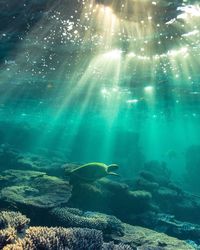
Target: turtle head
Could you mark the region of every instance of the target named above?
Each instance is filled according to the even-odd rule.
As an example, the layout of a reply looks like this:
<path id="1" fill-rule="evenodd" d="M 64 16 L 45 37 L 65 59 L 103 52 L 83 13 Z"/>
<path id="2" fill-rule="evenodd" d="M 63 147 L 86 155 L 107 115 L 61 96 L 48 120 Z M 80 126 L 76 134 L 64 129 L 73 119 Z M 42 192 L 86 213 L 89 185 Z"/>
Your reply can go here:
<path id="1" fill-rule="evenodd" d="M 112 164 L 108 166 L 108 173 L 114 171 L 118 170 L 119 168 L 120 167 L 116 164 Z"/>

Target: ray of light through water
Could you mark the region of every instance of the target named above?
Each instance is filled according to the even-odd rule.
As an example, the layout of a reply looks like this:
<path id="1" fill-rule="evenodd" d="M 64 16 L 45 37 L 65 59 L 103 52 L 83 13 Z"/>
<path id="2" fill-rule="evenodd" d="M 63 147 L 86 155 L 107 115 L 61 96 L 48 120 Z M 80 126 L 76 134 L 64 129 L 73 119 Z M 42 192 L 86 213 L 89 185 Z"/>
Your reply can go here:
<path id="1" fill-rule="evenodd" d="M 181 7 L 181 14 L 167 19 L 160 19 L 159 11 L 169 7 L 165 1 L 157 2 L 144 1 L 140 2 L 127 0 L 120 7 L 113 1 L 98 1 L 90 0 L 82 2 L 80 9 L 75 8 L 74 14 L 67 17 L 62 13 L 56 10 L 57 6 L 51 8 L 52 15 L 42 18 L 22 40 L 16 52 L 14 63 L 5 64 L 1 71 L 1 78 L 3 82 L 15 81 L 17 85 L 3 93 L 4 102 L 11 97 L 30 96 L 26 88 L 22 87 L 20 92 L 17 83 L 23 80 L 20 75 L 23 75 L 25 85 L 32 84 L 30 79 L 37 76 L 47 98 L 54 92 L 54 96 L 49 97 L 50 102 L 48 114 L 43 115 L 36 121 L 50 119 L 44 130 L 35 143 L 35 147 L 42 147 L 49 142 L 50 131 L 55 134 L 61 148 L 63 143 L 63 134 L 57 132 L 59 122 L 64 123 L 62 130 L 66 135 L 65 147 L 70 149 L 71 145 L 78 144 L 80 130 L 85 130 L 84 125 L 89 129 L 85 144 L 86 155 L 89 155 L 91 141 L 95 133 L 102 128 L 102 140 L 99 152 L 98 159 L 108 154 L 104 159 L 110 159 L 113 151 L 113 146 L 117 139 L 119 130 L 117 126 L 119 118 L 124 127 L 124 131 L 130 126 L 132 131 L 140 123 L 140 119 L 136 118 L 136 113 L 140 112 L 142 128 L 145 116 L 155 118 L 164 115 L 170 119 L 171 111 L 165 108 L 169 103 L 175 105 L 174 112 L 181 113 L 181 104 L 186 98 L 194 99 L 196 91 L 195 85 L 199 67 L 199 27 L 198 23 L 199 17 L 199 5 Z M 92 118 L 94 114 L 90 112 L 91 104 L 99 115 L 99 121 L 98 128 L 95 128 L 95 119 Z M 35 107 L 35 114 L 43 109 L 43 101 L 39 101 Z M 148 130 L 156 131 L 157 123 L 152 122 Z M 159 144 L 155 139 L 155 135 L 149 133 L 150 143 L 154 140 L 154 144 Z M 66 53 L 65 48 L 68 41 L 71 45 Z M 164 111 L 159 111 L 158 104 L 164 107 Z M 24 120 L 27 110 L 21 113 Z M 52 47 L 56 48 L 59 43 L 59 49 L 54 52 Z M 18 104 L 19 110 L 23 106 L 23 102 Z M 186 89 L 182 94 L 183 82 Z M 170 80 L 164 81 L 166 75 Z M 80 47 L 77 50 L 76 43 Z M 194 92 L 192 98 L 190 92 Z M 169 43 L 168 48 L 165 41 Z M 148 115 L 144 112 L 149 111 Z"/>

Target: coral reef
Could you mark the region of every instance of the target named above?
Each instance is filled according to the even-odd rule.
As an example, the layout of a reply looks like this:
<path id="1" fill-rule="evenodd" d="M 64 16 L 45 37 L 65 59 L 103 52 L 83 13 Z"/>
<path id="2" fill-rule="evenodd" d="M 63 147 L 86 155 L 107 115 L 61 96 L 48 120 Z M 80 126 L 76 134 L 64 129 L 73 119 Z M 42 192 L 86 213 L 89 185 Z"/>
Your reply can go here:
<path id="1" fill-rule="evenodd" d="M 30 185 L 32 180 L 33 180 L 41 176 L 43 176 L 47 173 L 39 171 L 24 170 L 20 170 L 10 169 L 2 172 L 1 175 L 3 179 L 2 180 L 4 186 L 8 186 L 16 185 L 20 183 L 21 183 L 24 185 Z"/>
<path id="2" fill-rule="evenodd" d="M 171 205 L 169 212 L 170 214 L 174 214 L 177 219 L 187 221 L 193 223 L 200 223 L 200 213 L 199 215 L 200 207 L 200 198 L 195 196 L 192 194 L 188 193 L 184 193 L 184 194 L 182 197 L 182 199 L 180 199 L 172 204 Z"/>
<path id="3" fill-rule="evenodd" d="M 155 182 L 162 186 L 163 186 L 167 185 L 170 181 L 171 174 L 165 162 L 161 162 L 154 160 L 147 162 L 144 164 L 144 168 L 142 172 L 141 171 L 141 176 L 147 180 L 151 182 Z M 146 173 L 143 172 L 145 171 Z"/>
<path id="4" fill-rule="evenodd" d="M 148 211 L 144 211 L 138 214 L 130 214 L 127 220 L 130 223 L 139 225 L 159 231 L 165 232 L 169 235 L 185 240 L 190 239 L 199 244 L 199 228 L 196 224 L 200 222 L 199 208 L 200 210 L 200 200 L 198 196 L 182 190 L 181 187 L 171 181 L 170 175 L 168 171 L 164 171 L 164 175 L 160 179 L 161 173 L 157 176 L 155 175 L 154 170 L 150 172 L 146 169 L 140 172 L 138 177 L 135 182 L 128 181 L 127 184 L 131 183 L 131 188 L 141 188 L 151 193 L 152 197 L 151 204 L 151 209 Z M 156 164 L 156 172 L 158 172 L 158 164 Z M 160 171 L 164 168 L 160 165 Z M 167 216 L 167 214 L 171 214 L 171 216 Z M 153 167 L 152 163 L 149 165 Z"/>
<path id="5" fill-rule="evenodd" d="M 23 205 L 25 207 L 31 207 L 48 208 L 55 207 L 62 204 L 66 204 L 71 196 L 71 187 L 68 182 L 61 179 L 53 176 L 49 176 L 42 172 L 27 171 L 15 170 L 8 170 L 1 173 L 4 178 L 3 182 L 6 183 L 4 179 L 7 179 L 7 183 L 4 188 L 0 191 L 0 200 L 4 202 L 13 203 L 17 206 Z"/>
<path id="6" fill-rule="evenodd" d="M 30 220 L 18 212 L 12 212 L 2 211 L 0 215 L 2 218 L 2 226 L 3 230 L 0 230 L 0 249 L 9 250 L 17 250 L 15 249 L 24 250 L 39 250 L 37 249 L 49 250 L 53 249 L 58 250 L 66 249 L 83 250 L 102 250 L 100 249 L 109 250 L 130 250 L 131 248 L 123 244 L 116 245 L 112 242 L 106 243 L 103 242 L 103 235 L 100 230 L 85 228 L 78 228 L 46 227 L 31 227 L 27 229 L 25 227 Z M 82 212 L 77 209 L 72 209 L 69 211 L 79 214 Z M 17 232 L 21 231 L 22 228 L 25 229 L 25 233 L 19 235 Z M 77 226 L 75 222 L 73 226 Z"/>
<path id="7" fill-rule="evenodd" d="M 129 191 L 128 194 L 129 198 L 130 196 L 130 201 L 132 198 L 134 202 L 139 202 L 143 203 L 143 204 L 147 202 L 148 204 L 150 200 L 151 200 L 152 196 L 150 192 L 145 191 L 141 190 L 136 190 L 138 191 Z"/>
<path id="8" fill-rule="evenodd" d="M 108 242 L 110 243 L 105 243 L 102 245 L 102 249 L 100 250 L 133 250 L 131 249 L 133 248 L 128 245 L 120 243 L 118 244 L 114 244 L 114 242 Z"/>
<path id="9" fill-rule="evenodd" d="M 37 218 L 33 218 L 34 214 L 29 214 L 33 209 L 29 208 L 40 208 L 47 209 L 60 206 L 65 206 L 66 204 L 71 207 L 77 207 L 86 211 L 97 211 L 110 214 L 113 214 L 122 219 L 128 220 L 129 214 L 140 213 L 149 210 L 151 207 L 151 195 L 149 192 L 140 190 L 132 191 L 126 184 L 114 181 L 104 178 L 93 183 L 78 183 L 72 188 L 68 181 L 65 181 L 57 177 L 49 176 L 44 172 L 26 170 L 26 171 L 10 169 L 2 172 L 0 182 L 2 188 L 0 191 L 0 199 L 2 204 L 14 206 L 13 204 L 33 219 L 37 221 Z M 45 215 L 40 217 L 45 219 Z"/>
<path id="10" fill-rule="evenodd" d="M 121 221 L 119 220 L 114 216 L 104 214 L 95 212 L 84 212 L 78 209 L 70 208 L 66 207 L 63 207 L 59 208 L 54 208 L 50 213 L 57 226 L 72 227 L 91 228 L 96 229 L 103 231 L 103 233 L 108 234 L 112 234 L 123 235 L 123 226 Z"/>
<path id="11" fill-rule="evenodd" d="M 0 147 L 0 166 L 1 171 L 11 169 L 20 170 L 24 170 L 44 172 L 48 174 L 49 175 L 53 175 L 59 177 L 64 175 L 65 174 L 64 167 L 63 167 L 66 161 L 66 157 L 61 153 L 60 152 L 56 152 L 56 150 L 44 149 L 43 150 L 40 155 L 26 152 L 19 150 L 17 150 L 10 145 L 8 144 L 1 144 Z"/>
<path id="12" fill-rule="evenodd" d="M 111 193 L 106 190 L 103 186 L 98 183 L 100 182 L 96 182 L 94 183 L 78 183 L 77 185 L 73 185 L 72 193 L 72 197 L 71 197 L 69 202 L 71 207 L 77 207 L 84 210 L 96 210 L 102 212 L 109 212 L 109 206 L 110 204 L 109 199 L 111 195 Z"/>
<path id="13" fill-rule="evenodd" d="M 17 160 L 15 164 L 12 168 L 12 170 L 15 166 L 15 169 L 22 169 L 36 171 L 44 172 L 48 174 L 49 175 L 59 176 L 63 176 L 64 174 L 64 170 L 61 166 L 65 163 L 64 162 L 63 158 L 55 158 L 52 160 L 50 156 L 46 157 L 39 156 L 31 154 L 20 154 L 21 157 L 18 159 Z"/>
<path id="14" fill-rule="evenodd" d="M 117 236 L 113 236 L 113 240 L 116 242 L 121 242 L 119 243 L 127 244 L 133 248 L 133 249 L 137 249 L 144 250 L 142 249 L 165 250 L 176 250 L 174 249 L 181 250 L 193 250 L 195 249 L 184 241 L 178 240 L 176 238 L 170 237 L 165 234 L 161 233 L 158 233 L 152 230 L 141 227 L 128 225 L 129 224 L 124 224 L 125 230 L 124 236 L 121 237 Z"/>
<path id="15" fill-rule="evenodd" d="M 158 214 L 156 218 L 156 225 L 157 229 L 162 228 L 163 232 L 178 238 L 186 240 L 190 239 L 194 241 L 199 244 L 200 244 L 200 226 L 196 224 L 194 224 L 187 222 L 180 221 L 176 219 L 174 215 L 160 214 Z"/>
<path id="16" fill-rule="evenodd" d="M 77 228 L 68 227 L 70 228 L 56 227 L 30 227 L 26 229 L 24 234 L 19 235 L 15 229 L 10 227 L 0 231 L 0 249 L 9 250 L 17 250 L 15 249 L 24 250 L 36 250 L 40 249 L 47 250 L 61 250 L 65 249 L 74 250 L 118 250 L 145 249 L 186 250 L 192 250 L 194 248 L 185 242 L 154 231 L 140 227 L 128 225 L 123 223 L 124 233 L 123 235 L 114 234 L 110 234 L 109 242 L 104 242 L 103 233 L 99 230 L 90 228 Z M 80 216 L 82 213 L 80 210 L 72 208 L 68 210 Z M 84 216 L 94 217 L 94 213 L 84 213 Z M 14 225 L 14 222 L 9 223 Z M 99 214 L 95 215 L 99 217 Z"/>
<path id="17" fill-rule="evenodd" d="M 115 194 L 111 196 L 110 201 L 111 206 L 114 213 L 115 214 L 120 218 L 124 220 L 128 221 L 131 214 L 138 214 L 142 213 L 151 209 L 151 204 L 152 196 L 150 192 L 142 190 L 130 191 L 132 190 L 126 190 L 122 193 L 115 193 Z"/>
<path id="18" fill-rule="evenodd" d="M 117 181 L 112 181 L 106 178 L 100 180 L 93 183 L 80 183 L 73 186 L 72 195 L 70 201 L 70 205 L 74 207 L 78 207 L 84 210 L 96 210 L 102 212 L 113 214 L 122 219 L 126 220 L 127 216 L 131 213 L 140 213 L 149 210 L 151 207 L 151 196 L 150 192 L 141 190 L 132 191 L 125 183 L 115 182 Z M 119 204 L 119 200 L 121 201 Z"/>
<path id="19" fill-rule="evenodd" d="M 144 170 L 140 172 L 136 180 L 131 182 L 126 180 L 127 184 L 131 183 L 130 187 L 137 189 L 142 189 L 152 193 L 151 208 L 156 207 L 158 208 L 158 212 L 166 213 L 170 214 L 174 214 L 177 219 L 187 221 L 194 223 L 200 223 L 200 217 L 199 213 L 200 205 L 200 201 L 199 197 L 188 192 L 184 192 L 177 184 L 172 182 L 169 171 L 166 169 L 166 165 L 156 162 L 152 161 L 145 166 Z M 163 175 L 161 174 L 163 170 Z M 155 166 L 155 169 L 152 167 Z M 135 221 L 132 221 L 133 224 Z"/>
<path id="20" fill-rule="evenodd" d="M 127 184 L 119 182 L 120 181 L 111 181 L 110 179 L 104 178 L 100 180 L 99 179 L 99 183 L 105 188 L 111 192 L 114 193 L 119 192 L 117 193 L 122 193 L 126 192 L 129 188 L 129 186 Z"/>
<path id="21" fill-rule="evenodd" d="M 177 191 L 171 188 L 167 187 L 160 187 L 157 191 L 155 195 L 155 196 L 160 202 L 164 203 L 165 206 L 167 202 L 170 203 L 168 202 L 172 203 L 170 202 L 176 202 L 176 203 L 181 200 L 182 200 L 183 197 L 177 193 Z"/>
<path id="22" fill-rule="evenodd" d="M 32 227 L 27 230 L 25 237 L 23 239 L 11 240 L 16 242 L 11 245 L 9 240 L 8 244 L 4 244 L 4 250 L 17 250 L 15 249 L 24 250 L 28 249 L 31 250 L 39 250 L 37 249 L 50 250 L 52 249 L 57 250 L 61 250 L 65 249 L 74 250 L 129 250 L 133 249 L 129 246 L 121 243 L 119 244 L 114 244 L 113 242 L 105 243 L 103 242 L 103 238 L 101 232 L 97 230 L 76 228 L 58 228 L 36 227 Z"/>
<path id="23" fill-rule="evenodd" d="M 174 215 L 161 213 L 148 213 L 141 215 L 140 219 L 141 219 L 143 226 L 156 230 L 156 231 L 166 233 L 166 234 L 183 240 L 187 240 L 189 239 L 193 241 L 197 244 L 199 245 L 200 243 L 200 227 L 198 224 L 194 224 L 187 222 L 181 221 L 176 219 Z"/>
<path id="24" fill-rule="evenodd" d="M 12 168 L 21 157 L 18 151 L 17 151 L 6 144 L 1 144 L 0 147 L 0 167 L 1 165 L 0 169 L 3 170 L 7 169 Z"/>
<path id="25" fill-rule="evenodd" d="M 30 222 L 30 219 L 23 215 L 19 212 L 7 211 L 1 211 L 0 214 L 0 229 L 3 229 L 11 227 L 18 231 L 16 232 L 20 232 L 26 229 L 26 228 Z"/>
<path id="26" fill-rule="evenodd" d="M 119 243 L 115 244 L 112 242 L 104 243 L 103 240 L 102 234 L 99 230 L 83 228 L 85 229 L 77 228 L 59 228 L 35 227 L 31 227 L 25 231 L 26 233 L 23 238 L 17 238 L 15 232 L 11 229 L 0 231 L 0 243 L 1 249 L 8 250 L 17 250 L 15 249 L 24 250 L 28 249 L 31 250 L 35 250 L 39 249 L 48 250 L 52 249 L 59 250 L 66 249 L 73 250 L 119 250 L 144 249 L 148 249 L 183 250 L 190 250 L 195 249 L 185 242 L 176 239 L 168 236 L 164 234 L 154 232 L 154 231 L 146 229 L 140 227 L 136 227 L 125 224 L 126 232 L 124 236 L 122 237 L 112 235 L 114 241 Z"/>
<path id="27" fill-rule="evenodd" d="M 69 176 L 71 171 L 75 169 L 81 165 L 70 163 L 66 163 L 62 165 L 62 167 L 66 176 Z"/>
<path id="28" fill-rule="evenodd" d="M 8 244 L 12 244 L 17 239 L 16 232 L 13 228 L 8 228 L 4 230 L 0 230 L 0 249 L 3 249 L 5 245 L 6 246 Z"/>
<path id="29" fill-rule="evenodd" d="M 85 183 L 81 182 L 70 185 L 68 181 L 54 176 L 49 176 L 46 172 L 26 170 L 9 169 L 1 172 L 0 179 L 0 194 L 1 208 L 13 208 L 20 211 L 30 217 L 35 226 L 55 226 L 85 228 L 99 230 L 103 233 L 104 240 L 115 240 L 112 236 L 121 236 L 125 234 L 123 224 L 120 220 L 134 225 L 138 225 L 165 232 L 170 235 L 183 239 L 189 239 L 199 243 L 196 239 L 199 234 L 199 230 L 195 223 L 200 223 L 200 217 L 199 213 L 200 205 L 200 201 L 198 197 L 182 190 L 179 186 L 171 181 L 170 174 L 165 164 L 152 161 L 146 165 L 135 180 L 120 181 L 116 181 L 106 178 L 89 183 Z M 29 222 L 27 218 L 18 213 L 12 214 L 14 212 L 0 212 L 0 229 L 11 227 L 19 233 L 24 230 Z M 176 221 L 164 221 L 160 219 L 160 214 L 174 214 Z M 40 164 L 40 158 L 32 155 L 29 160 L 41 168 L 45 167 L 45 162 Z M 69 171 L 78 165 L 70 163 L 67 167 Z M 25 158 L 17 158 L 17 161 L 21 161 L 25 162 Z M 17 244 L 22 244 L 19 239 Z M 107 245 L 112 249 L 112 244 Z M 67 168 L 63 166 L 62 171 Z M 184 223 L 181 221 L 188 221 Z"/>
<path id="30" fill-rule="evenodd" d="M 25 238 L 17 240 L 14 244 L 8 245 L 4 248 L 5 250 L 18 249 L 16 248 L 23 249 L 27 249 L 34 250 L 41 249 L 48 250 L 53 249 L 57 250 L 68 249 L 76 249 L 89 250 L 87 249 L 96 250 L 100 250 L 103 244 L 103 240 L 101 232 L 96 230 L 91 229 L 71 228 L 58 228 L 36 227 L 31 227 L 26 231 Z"/>

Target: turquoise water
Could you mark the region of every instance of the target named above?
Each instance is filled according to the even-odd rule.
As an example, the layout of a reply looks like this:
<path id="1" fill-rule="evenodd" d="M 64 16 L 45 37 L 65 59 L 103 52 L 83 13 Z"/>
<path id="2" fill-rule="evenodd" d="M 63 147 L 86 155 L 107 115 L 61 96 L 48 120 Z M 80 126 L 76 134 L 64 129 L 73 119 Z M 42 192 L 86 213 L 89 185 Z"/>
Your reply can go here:
<path id="1" fill-rule="evenodd" d="M 80 197 L 79 188 L 74 187 L 69 206 L 85 210 L 110 213 L 131 224 L 137 224 L 157 230 L 162 232 L 162 226 L 153 228 L 152 224 L 144 222 L 146 217 L 137 217 L 132 211 L 138 215 L 144 206 L 134 201 L 139 207 L 129 207 L 124 190 L 137 199 L 137 195 L 153 201 L 147 210 L 154 213 L 159 218 L 158 212 L 165 214 L 171 213 L 172 217 L 163 216 L 160 220 L 168 221 L 170 225 L 173 215 L 178 220 L 200 224 L 200 219 L 195 210 L 198 206 L 200 193 L 199 175 L 200 155 L 200 77 L 199 73 L 200 63 L 200 6 L 198 1 L 109 1 L 80 1 L 71 2 L 43 1 L 23 1 L 19 3 L 0 3 L 1 11 L 0 16 L 2 20 L 0 38 L 0 153 L 1 171 L 20 168 L 24 171 L 25 166 L 30 170 L 45 171 L 66 181 L 70 179 L 63 170 L 63 166 L 73 164 L 77 166 L 92 162 L 100 162 L 108 165 L 113 163 L 119 166 L 118 177 L 109 177 L 105 180 L 100 178 L 92 183 L 87 184 Z M 121 190 L 111 206 L 109 181 L 119 185 L 119 190 L 113 187 L 112 193 Z M 185 240 L 194 238 L 185 236 L 170 231 L 169 235 L 175 236 Z M 21 158 L 30 165 L 17 165 Z M 10 151 L 14 156 L 14 164 L 9 158 Z M 125 204 L 118 204 L 121 195 Z M 101 207 L 98 202 L 99 195 L 103 202 Z M 132 193 L 138 190 L 149 194 Z M 105 199 L 103 191 L 110 197 Z M 182 192 L 190 197 L 181 196 Z M 185 206 L 187 212 L 183 213 Z"/>
<path id="2" fill-rule="evenodd" d="M 81 164 L 87 162 L 97 161 L 109 163 L 119 163 L 122 176 L 134 176 L 138 171 L 142 169 L 144 162 L 152 160 L 165 161 L 176 177 L 180 177 L 185 171 L 185 157 L 187 149 L 191 146 L 199 143 L 199 128 L 200 128 L 198 108 L 194 104 L 188 106 L 177 103 L 171 104 L 166 103 L 164 107 L 159 107 L 159 103 L 154 106 L 150 106 L 142 100 L 135 103 L 127 103 L 120 100 L 113 104 L 112 101 L 104 100 L 100 93 L 95 94 L 91 97 L 88 104 L 83 108 L 85 104 L 83 99 L 76 97 L 68 105 L 63 107 L 63 98 L 56 100 L 54 95 L 50 101 L 48 98 L 42 99 L 6 100 L 7 104 L 2 104 L 1 113 L 1 130 L 3 135 L 1 141 L 2 144 L 8 143 L 20 149 L 33 153 L 45 149 L 55 151 L 59 151 L 69 162 L 76 162 Z M 62 107 L 61 111 L 58 109 Z"/>

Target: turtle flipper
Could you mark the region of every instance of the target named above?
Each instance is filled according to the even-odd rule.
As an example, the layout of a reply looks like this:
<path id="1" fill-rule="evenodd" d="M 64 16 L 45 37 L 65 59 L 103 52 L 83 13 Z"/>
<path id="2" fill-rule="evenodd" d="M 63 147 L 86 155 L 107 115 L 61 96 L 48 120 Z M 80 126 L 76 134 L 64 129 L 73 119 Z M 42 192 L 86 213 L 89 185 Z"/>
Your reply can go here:
<path id="1" fill-rule="evenodd" d="M 108 166 L 108 172 L 114 171 L 118 170 L 119 166 L 116 164 L 112 164 Z"/>
<path id="2" fill-rule="evenodd" d="M 108 175 L 119 176 L 120 176 L 120 175 L 114 172 L 109 172 Z"/>

